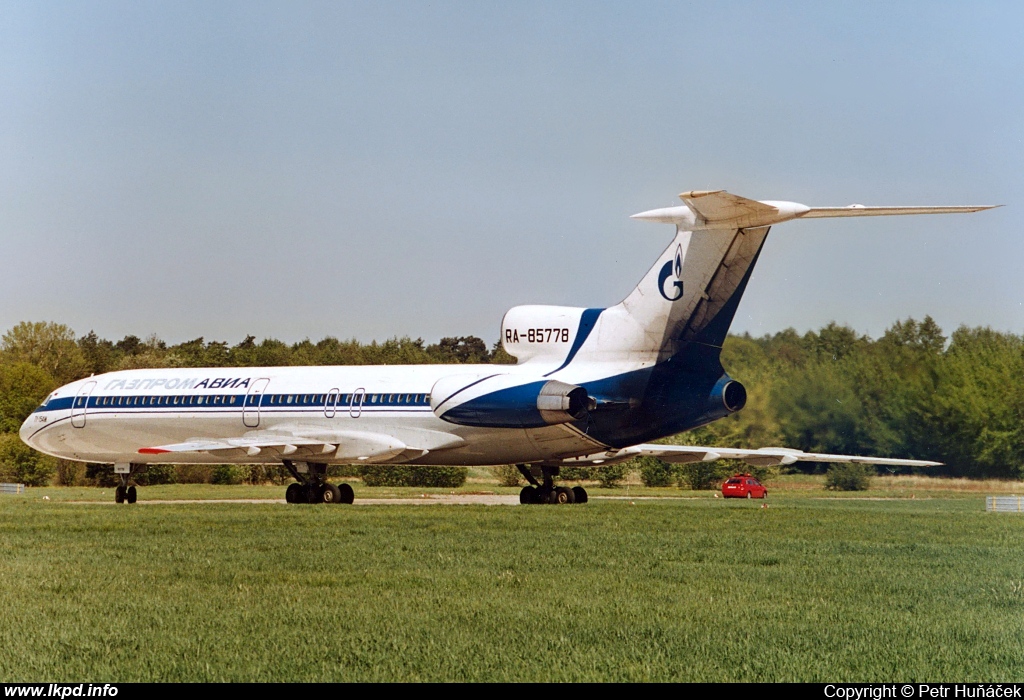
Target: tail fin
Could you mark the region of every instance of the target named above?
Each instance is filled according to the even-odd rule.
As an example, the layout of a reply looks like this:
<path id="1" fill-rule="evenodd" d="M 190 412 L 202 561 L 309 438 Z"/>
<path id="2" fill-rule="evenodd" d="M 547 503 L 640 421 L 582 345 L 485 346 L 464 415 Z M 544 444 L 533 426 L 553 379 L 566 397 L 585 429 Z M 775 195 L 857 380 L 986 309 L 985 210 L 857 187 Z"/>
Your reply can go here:
<path id="1" fill-rule="evenodd" d="M 739 303 L 770 227 L 700 230 L 687 230 L 677 225 L 677 235 L 637 286 L 620 305 L 645 331 L 647 352 L 656 352 L 659 358 L 675 355 L 683 344 L 694 342 L 720 348 L 727 334 Z"/>
<path id="2" fill-rule="evenodd" d="M 554 365 L 549 375 L 569 367 L 598 362 L 618 362 L 641 368 L 671 359 L 686 349 L 691 356 L 682 358 L 682 365 L 704 365 L 711 374 L 721 369 L 717 359 L 771 225 L 798 218 L 808 218 L 976 212 L 991 206 L 900 207 L 867 207 L 861 206 L 812 208 L 795 202 L 749 200 L 720 190 L 684 192 L 680 197 L 686 205 L 648 211 L 632 216 L 636 219 L 676 225 L 676 236 L 637 286 L 621 303 L 605 310 L 541 306 L 521 306 L 508 311 L 502 323 L 504 349 L 522 361 Z"/>
<path id="3" fill-rule="evenodd" d="M 627 315 L 633 323 L 617 324 L 626 327 L 633 325 L 643 329 L 643 340 L 630 333 L 619 334 L 601 333 L 601 351 L 655 353 L 658 361 L 674 356 L 686 345 L 695 343 L 719 350 L 724 341 L 771 225 L 799 218 L 955 213 L 966 213 L 992 208 L 988 206 L 867 207 L 860 205 L 815 208 L 793 202 L 777 201 L 754 201 L 719 190 L 685 192 L 679 195 L 685 206 L 653 210 L 634 215 L 635 219 L 676 224 L 676 237 L 626 300 L 605 314 L 610 322 L 616 315 Z M 618 342 L 630 347 L 615 347 Z"/>

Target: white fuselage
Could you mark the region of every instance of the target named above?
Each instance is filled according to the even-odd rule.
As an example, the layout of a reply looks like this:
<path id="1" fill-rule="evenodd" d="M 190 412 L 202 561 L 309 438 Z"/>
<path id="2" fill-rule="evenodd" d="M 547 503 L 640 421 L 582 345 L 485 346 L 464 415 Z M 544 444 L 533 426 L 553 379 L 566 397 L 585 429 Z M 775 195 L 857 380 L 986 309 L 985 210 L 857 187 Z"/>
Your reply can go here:
<path id="1" fill-rule="evenodd" d="M 431 408 L 431 389 L 441 377 L 515 374 L 523 368 L 497 365 L 415 365 L 411 366 L 356 366 L 168 369 L 127 370 L 88 378 L 61 387 L 26 421 L 21 430 L 22 440 L 40 451 L 63 458 L 100 463 L 275 463 L 286 457 L 279 449 L 264 449 L 257 453 L 195 452 L 139 453 L 150 446 L 208 439 L 309 435 L 337 444 L 354 434 L 382 435 L 399 440 L 405 449 L 371 458 L 351 458 L 323 453 L 321 447 L 301 447 L 291 458 L 329 463 L 369 462 L 445 464 L 498 464 L 535 461 L 593 453 L 604 446 L 568 424 L 528 429 L 494 429 L 457 425 L 438 418 Z"/>

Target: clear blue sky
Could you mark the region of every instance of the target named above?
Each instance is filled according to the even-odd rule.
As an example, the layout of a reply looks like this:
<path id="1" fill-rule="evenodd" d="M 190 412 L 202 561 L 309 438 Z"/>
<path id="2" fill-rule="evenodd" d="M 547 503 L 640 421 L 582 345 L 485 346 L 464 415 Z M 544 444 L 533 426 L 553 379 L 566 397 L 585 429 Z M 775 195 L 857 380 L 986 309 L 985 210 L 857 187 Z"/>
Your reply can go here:
<path id="1" fill-rule="evenodd" d="M 249 333 L 291 341 L 330 335 L 361 340 L 475 334 L 493 343 L 503 311 L 521 302 L 605 307 L 624 297 L 670 239 L 671 227 L 631 222 L 629 214 L 674 203 L 682 190 L 720 188 L 758 199 L 788 199 L 812 205 L 1000 203 L 1006 208 L 968 216 L 792 222 L 773 230 L 733 327 L 759 335 L 792 326 L 801 331 L 835 320 L 877 337 L 896 319 L 930 314 L 949 332 L 962 323 L 1024 333 L 1024 194 L 1024 11 L 1019 3 L 576 3 L 6 2 L 0 7 L 0 331 L 22 320 L 53 320 L 112 339 L 154 333 L 173 343 L 199 336 L 236 342 Z"/>

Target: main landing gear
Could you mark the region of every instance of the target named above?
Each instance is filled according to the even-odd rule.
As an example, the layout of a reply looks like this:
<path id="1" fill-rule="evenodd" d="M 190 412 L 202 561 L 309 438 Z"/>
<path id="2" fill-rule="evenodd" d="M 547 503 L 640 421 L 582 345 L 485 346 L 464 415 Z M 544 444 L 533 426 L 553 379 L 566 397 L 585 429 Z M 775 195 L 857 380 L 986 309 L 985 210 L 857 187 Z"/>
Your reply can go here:
<path id="1" fill-rule="evenodd" d="M 580 504 L 588 502 L 588 496 L 586 490 L 580 486 L 570 488 L 562 486 L 554 487 L 553 478 L 559 474 L 559 467 L 541 466 L 542 482 L 538 482 L 528 465 L 522 464 L 515 465 L 531 485 L 525 487 L 520 491 L 520 504 Z"/>
<path id="2" fill-rule="evenodd" d="M 137 489 L 135 485 L 130 485 L 129 480 L 134 474 L 144 472 L 147 465 L 141 464 L 115 464 L 115 472 L 120 478 L 120 483 L 115 490 L 115 502 L 118 504 L 125 503 L 132 504 L 137 501 Z"/>
<path id="3" fill-rule="evenodd" d="M 285 496 L 287 503 L 342 503 L 351 504 L 354 500 L 354 493 L 352 487 L 347 484 L 334 485 L 326 481 L 326 464 L 318 463 L 294 463 L 286 459 L 283 463 L 298 483 L 292 483 L 287 487 Z"/>

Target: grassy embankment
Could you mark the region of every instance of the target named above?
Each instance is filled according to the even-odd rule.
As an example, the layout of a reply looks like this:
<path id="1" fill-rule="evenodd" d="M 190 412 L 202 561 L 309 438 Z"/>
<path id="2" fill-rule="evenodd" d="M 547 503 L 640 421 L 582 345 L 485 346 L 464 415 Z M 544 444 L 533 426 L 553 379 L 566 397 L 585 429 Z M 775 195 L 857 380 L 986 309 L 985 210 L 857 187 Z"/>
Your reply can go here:
<path id="1" fill-rule="evenodd" d="M 0 681 L 53 680 L 849 680 L 1022 680 L 1024 665 L 1024 517 L 985 513 L 982 493 L 899 483 L 858 495 L 900 500 L 829 499 L 814 478 L 777 479 L 766 510 L 757 502 L 698 499 L 594 501 L 582 507 L 390 506 L 313 506 L 198 504 L 98 507 L 60 502 L 82 492 L 99 501 L 97 489 L 34 489 L 25 496 L 0 496 Z M 141 498 L 280 497 L 281 487 L 168 486 L 143 489 Z M 471 482 L 462 491 L 515 491 Z M 357 498 L 383 493 L 357 486 Z"/>

